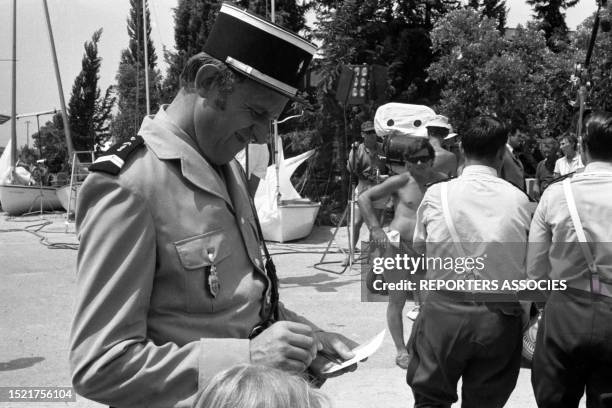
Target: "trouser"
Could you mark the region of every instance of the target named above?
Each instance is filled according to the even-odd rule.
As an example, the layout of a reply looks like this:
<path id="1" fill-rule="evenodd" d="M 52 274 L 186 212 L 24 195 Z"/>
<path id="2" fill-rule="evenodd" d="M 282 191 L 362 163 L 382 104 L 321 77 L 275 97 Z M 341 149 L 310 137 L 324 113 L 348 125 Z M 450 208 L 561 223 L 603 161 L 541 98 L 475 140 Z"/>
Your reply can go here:
<path id="1" fill-rule="evenodd" d="M 509 307 L 477 302 L 470 302 L 453 300 L 438 292 L 430 292 L 415 323 L 408 346 L 412 358 L 407 371 L 407 382 L 412 388 L 416 407 L 449 407 L 458 400 L 457 389 L 458 380 L 462 377 L 462 407 L 468 408 L 502 407 L 509 397 L 516 384 L 519 371 L 522 345 L 520 307 Z"/>
<path id="2" fill-rule="evenodd" d="M 612 298 L 600 296 L 571 288 L 563 292 L 553 292 L 546 305 L 538 332 L 532 367 L 532 383 L 537 403 L 540 408 L 565 407 L 577 407 L 586 387 L 587 408 L 612 407 Z"/>

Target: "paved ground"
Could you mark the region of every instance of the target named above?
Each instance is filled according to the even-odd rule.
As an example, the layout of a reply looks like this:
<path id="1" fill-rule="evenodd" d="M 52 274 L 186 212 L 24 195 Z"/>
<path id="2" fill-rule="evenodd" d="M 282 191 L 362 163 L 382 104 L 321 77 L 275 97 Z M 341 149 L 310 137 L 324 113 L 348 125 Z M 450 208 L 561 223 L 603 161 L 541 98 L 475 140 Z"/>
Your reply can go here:
<path id="1" fill-rule="evenodd" d="M 70 386 L 67 348 L 74 287 L 76 250 L 71 249 L 52 249 L 43 243 L 76 244 L 73 224 L 66 224 L 62 215 L 44 216 L 49 223 L 40 229 L 39 237 L 22 229 L 36 230 L 46 221 L 36 217 L 25 217 L 10 219 L 0 212 L 0 345 L 0 387 L 15 386 Z M 359 341 L 367 340 L 385 327 L 385 302 L 361 303 L 360 273 L 358 266 L 341 274 L 322 271 L 314 267 L 331 238 L 333 229 L 319 226 L 307 240 L 289 244 L 271 244 L 281 283 L 280 296 L 287 306 L 311 319 L 324 328 L 340 332 Z M 381 349 L 355 372 L 328 381 L 322 390 L 331 397 L 335 408 L 411 407 L 413 402 L 411 393 L 405 382 L 404 372 L 394 365 L 394 348 L 388 335 Z M 530 384 L 530 372 L 522 369 L 518 384 L 507 406 L 525 408 L 536 407 Z M 12 404 L 16 407 L 101 407 L 101 405 L 80 398 L 76 403 L 64 403 Z M 342 255 L 332 254 L 325 260 L 339 263 L 322 265 L 339 273 Z M 347 247 L 346 229 L 342 229 L 335 240 L 341 246 Z M 0 402 L 0 408 L 11 404 Z M 411 330 L 408 320 L 406 330 Z"/>

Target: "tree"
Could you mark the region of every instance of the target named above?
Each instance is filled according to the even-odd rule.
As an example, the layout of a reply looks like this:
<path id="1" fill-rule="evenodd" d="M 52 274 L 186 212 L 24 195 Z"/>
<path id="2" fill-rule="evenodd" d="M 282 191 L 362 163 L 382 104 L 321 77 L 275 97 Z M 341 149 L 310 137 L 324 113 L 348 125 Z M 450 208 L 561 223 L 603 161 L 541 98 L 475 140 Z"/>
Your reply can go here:
<path id="1" fill-rule="evenodd" d="M 40 157 L 45 158 L 50 172 L 69 172 L 68 161 L 68 155 L 63 122 L 60 112 L 52 116 L 52 120 L 48 122 L 40 128 L 40 132 L 36 132 L 32 136 L 33 143 L 37 150 L 41 152 Z"/>
<path id="2" fill-rule="evenodd" d="M 442 98 L 436 110 L 448 115 L 461 133 L 469 119 L 480 114 L 493 114 L 509 124 L 518 127 L 531 134 L 543 136 L 548 135 L 556 136 L 566 130 L 571 119 L 570 92 L 569 80 L 572 72 L 573 51 L 568 48 L 556 54 L 548 50 L 544 33 L 534 25 L 529 25 L 525 28 L 519 26 L 514 37 L 510 39 L 504 38 L 496 28 L 495 20 L 483 18 L 474 10 L 466 9 L 451 12 L 441 20 L 432 32 L 432 41 L 434 50 L 440 58 L 429 67 L 430 79 L 443 84 Z"/>
<path id="3" fill-rule="evenodd" d="M 505 0 L 469 0 L 468 7 L 470 7 L 481 12 L 482 15 L 497 21 L 497 28 L 500 32 L 504 33 L 506 26 L 506 16 L 507 12 Z"/>
<path id="4" fill-rule="evenodd" d="M 150 34 L 151 30 L 149 11 L 146 7 L 145 19 L 142 18 L 142 0 L 130 0 L 130 12 L 127 22 L 127 29 L 130 40 L 127 48 L 122 51 L 120 62 L 116 78 L 117 82 L 116 88 L 118 108 L 117 114 L 113 119 L 111 126 L 112 135 L 116 142 L 129 139 L 137 133 L 142 120 L 146 114 L 146 99 L 144 63 L 144 49 L 143 20 L 146 20 L 148 63 L 148 69 L 151 112 L 155 112 L 159 105 L 161 89 L 160 84 L 160 74 L 156 67 L 157 58 Z"/>
<path id="5" fill-rule="evenodd" d="M 103 29 L 98 29 L 92 36 L 91 41 L 85 42 L 84 47 L 85 51 L 83 56 L 81 72 L 75 79 L 72 89 L 72 93 L 68 105 L 70 127 L 74 146 L 77 151 L 98 150 L 100 145 L 109 137 L 109 130 L 111 115 L 111 110 L 115 102 L 112 92 L 112 87 L 108 87 L 103 97 L 98 86 L 99 74 L 102 59 L 98 54 L 98 45 Z"/>
<path id="6" fill-rule="evenodd" d="M 527 3 L 533 7 L 535 14 L 534 16 L 539 23 L 539 28 L 544 30 L 546 39 L 550 48 L 557 51 L 557 41 L 567 42 L 567 37 L 568 29 L 565 20 L 565 14 L 563 11 L 576 5 L 579 0 L 527 0 Z"/>
<path id="7" fill-rule="evenodd" d="M 431 0 L 425 2 L 416 0 L 403 1 L 383 0 L 347 0 L 343 2 L 324 0 L 319 3 L 317 8 L 318 22 L 313 34 L 315 39 L 322 44 L 319 53 L 323 57 L 315 61 L 317 73 L 321 78 L 317 91 L 318 104 L 321 108 L 312 122 L 321 136 L 321 168 L 328 168 L 330 162 L 334 164 L 333 174 L 324 179 L 342 180 L 341 184 L 332 186 L 331 190 L 340 193 L 337 199 L 344 202 L 348 185 L 345 168 L 349 138 L 346 133 L 359 133 L 359 123 L 372 118 L 377 107 L 376 101 L 357 107 L 346 108 L 335 102 L 335 90 L 342 66 L 349 64 L 377 64 L 388 68 L 387 91 L 382 99 L 409 103 L 433 104 L 438 99 L 439 87 L 435 82 L 427 81 L 426 69 L 433 59 L 429 30 L 445 13 L 460 6 L 460 2 Z"/>

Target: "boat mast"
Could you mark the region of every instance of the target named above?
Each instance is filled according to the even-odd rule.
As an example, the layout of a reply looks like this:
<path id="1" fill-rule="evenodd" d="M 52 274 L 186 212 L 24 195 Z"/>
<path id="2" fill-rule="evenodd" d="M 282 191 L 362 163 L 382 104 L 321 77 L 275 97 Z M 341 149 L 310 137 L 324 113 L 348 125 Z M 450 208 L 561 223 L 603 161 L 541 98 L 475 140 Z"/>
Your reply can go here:
<path id="1" fill-rule="evenodd" d="M 149 78 L 148 67 L 148 53 L 147 30 L 146 5 L 146 0 L 142 0 L 143 2 L 143 26 L 144 48 L 144 62 L 145 80 L 146 102 L 146 115 L 149 116 L 150 114 Z"/>
<path id="2" fill-rule="evenodd" d="M 56 51 L 48 8 L 47 0 L 43 0 L 44 9 L 46 18 L 47 25 L 54 66 L 60 101 L 63 122 L 66 139 L 66 142 L 68 150 L 69 160 L 72 160 L 74 149 L 72 141 L 70 128 L 67 113 L 64 97 L 62 83 L 60 75 Z"/>
<path id="3" fill-rule="evenodd" d="M 16 84 L 16 13 L 16 0 L 13 0 L 13 25 L 12 54 L 12 86 L 11 115 L 12 119 L 11 126 L 11 149 L 10 154 L 11 166 L 10 166 L 12 176 L 15 168 L 16 158 Z"/>

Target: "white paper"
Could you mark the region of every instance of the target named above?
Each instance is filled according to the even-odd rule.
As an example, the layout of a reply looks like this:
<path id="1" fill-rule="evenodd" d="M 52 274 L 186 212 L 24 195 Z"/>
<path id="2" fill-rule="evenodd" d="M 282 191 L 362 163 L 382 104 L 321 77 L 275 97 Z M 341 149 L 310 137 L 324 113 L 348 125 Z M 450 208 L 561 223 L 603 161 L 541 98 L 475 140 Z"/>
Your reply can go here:
<path id="1" fill-rule="evenodd" d="M 386 331 L 384 328 L 381 332 L 374 337 L 368 342 L 358 346 L 351 350 L 356 355 L 353 358 L 345 361 L 340 364 L 337 364 L 332 362 L 322 370 L 322 374 L 327 374 L 335 372 L 358 362 L 370 356 L 376 352 L 381 345 L 383 341 Z"/>

